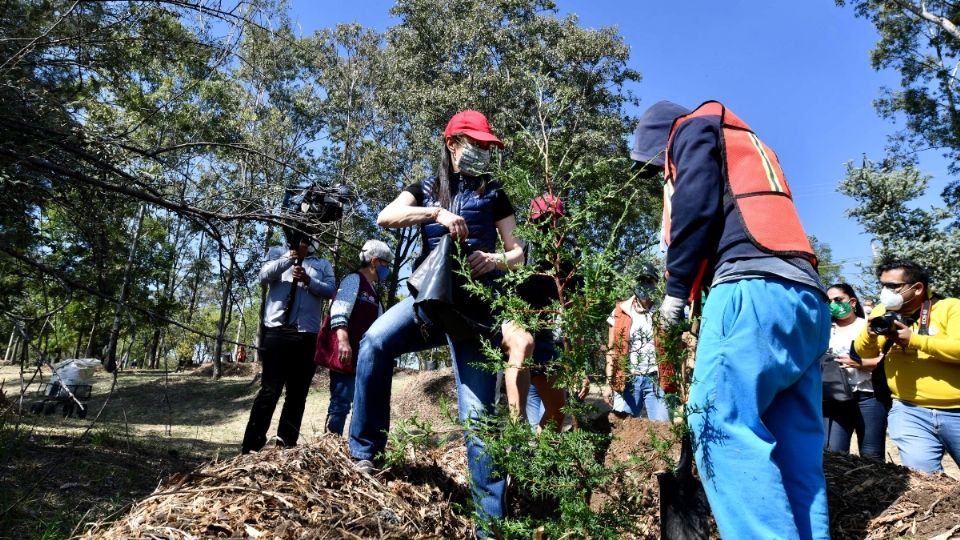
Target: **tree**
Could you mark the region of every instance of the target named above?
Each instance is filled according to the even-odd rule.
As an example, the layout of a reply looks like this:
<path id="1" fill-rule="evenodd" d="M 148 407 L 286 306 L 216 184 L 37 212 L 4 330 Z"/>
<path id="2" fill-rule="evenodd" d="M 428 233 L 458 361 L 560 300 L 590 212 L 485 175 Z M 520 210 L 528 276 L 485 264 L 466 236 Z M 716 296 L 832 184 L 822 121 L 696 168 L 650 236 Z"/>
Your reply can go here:
<path id="1" fill-rule="evenodd" d="M 917 153 L 929 149 L 939 150 L 948 160 L 950 173 L 960 172 L 960 93 L 958 75 L 960 68 L 960 31 L 955 24 L 960 18 L 960 4 L 942 0 L 911 1 L 907 0 L 836 0 L 838 5 L 852 4 L 857 15 L 870 20 L 880 33 L 880 39 L 871 53 L 871 62 L 875 70 L 893 68 L 901 73 L 901 81 L 899 89 L 883 88 L 875 104 L 880 115 L 891 120 L 906 119 L 905 128 L 890 139 L 889 158 L 901 165 L 915 165 Z M 949 210 L 956 216 L 960 216 L 960 180 L 954 180 L 947 185 L 942 194 Z M 953 226 L 957 226 L 960 220 L 954 219 Z"/>
<path id="2" fill-rule="evenodd" d="M 387 48 L 399 74 L 380 94 L 396 125 L 402 127 L 393 150 L 396 162 L 405 164 L 399 175 L 389 179 L 398 186 L 423 179 L 435 165 L 444 125 L 456 111 L 471 108 L 484 112 L 507 146 L 494 165 L 494 177 L 504 184 L 522 222 L 531 199 L 547 191 L 564 198 L 570 217 L 556 221 L 548 234 L 526 224 L 517 231 L 547 262 L 547 268 L 522 268 L 503 278 L 501 294 L 495 297 L 484 287 L 473 288 L 498 308 L 503 319 L 513 320 L 532 330 L 559 326 L 564 339 L 561 357 L 550 371 L 566 388 L 581 384 L 585 373 L 602 374 L 603 349 L 606 344 L 605 321 L 616 301 L 627 297 L 640 261 L 650 259 L 660 212 L 655 200 L 661 185 L 633 183 L 625 142 L 634 125 L 624 106 L 634 102 L 627 86 L 640 76 L 626 66 L 630 52 L 615 29 L 583 29 L 575 17 L 558 17 L 553 2 L 537 0 L 500 0 L 480 4 L 463 0 L 400 0 L 391 12 L 401 21 L 386 32 Z M 554 445 L 557 467 L 571 474 L 534 475 L 531 461 L 511 459 L 500 436 L 480 430 L 484 443 L 507 474 L 524 479 L 520 491 L 563 493 L 563 510 L 544 522 L 548 536 L 606 537 L 623 530 L 629 520 L 609 507 L 593 514 L 583 495 L 606 479 L 602 464 L 589 464 L 595 444 L 586 437 Z M 533 310 L 512 292 L 515 285 L 536 272 L 551 278 L 561 299 L 548 310 Z M 500 523 L 498 529 L 523 538 L 535 534 L 528 520 L 520 516 Z M 489 348 L 487 369 L 502 367 L 500 349 Z M 457 13 L 457 24 L 448 24 L 448 13 Z M 572 285 L 578 275 L 584 282 L 580 288 Z"/>
<path id="3" fill-rule="evenodd" d="M 841 181 L 838 190 L 856 201 L 856 205 L 846 211 L 847 215 L 854 218 L 873 238 L 875 249 L 875 264 L 889 259 L 912 258 L 931 272 L 932 288 L 937 292 L 950 296 L 960 295 L 960 230 L 950 225 L 956 216 L 945 208 L 915 208 L 913 203 L 926 192 L 930 177 L 909 166 L 899 167 L 886 163 L 877 163 L 864 159 L 860 167 L 848 162 L 845 180 Z M 864 269 L 872 277 L 871 269 Z"/>
<path id="4" fill-rule="evenodd" d="M 833 257 L 832 250 L 828 244 L 821 242 L 816 236 L 807 236 L 818 260 L 818 269 L 821 280 L 825 286 L 844 281 L 842 274 L 841 265 L 833 262 Z"/>

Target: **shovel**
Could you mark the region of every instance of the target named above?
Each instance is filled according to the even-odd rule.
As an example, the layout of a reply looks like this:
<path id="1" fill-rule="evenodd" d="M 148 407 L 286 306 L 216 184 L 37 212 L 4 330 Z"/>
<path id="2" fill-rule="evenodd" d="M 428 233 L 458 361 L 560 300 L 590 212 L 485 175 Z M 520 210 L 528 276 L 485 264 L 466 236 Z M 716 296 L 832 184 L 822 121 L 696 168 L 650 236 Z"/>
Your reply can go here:
<path id="1" fill-rule="evenodd" d="M 696 540 L 709 538 L 710 528 L 709 520 L 710 508 L 702 485 L 693 475 L 692 469 L 693 455 L 691 437 L 689 433 L 682 435 L 680 456 L 676 470 L 658 473 L 657 478 L 660 491 L 660 539 L 665 540 Z"/>
<path id="2" fill-rule="evenodd" d="M 680 456 L 675 470 L 659 473 L 657 477 L 660 493 L 660 539 L 665 540 L 705 540 L 709 538 L 710 528 L 709 518 L 710 509 L 702 484 L 692 475 L 693 455 L 691 434 L 687 431 L 682 435 Z M 699 331 L 699 317 L 702 305 L 702 298 L 700 294 L 696 294 L 692 302 L 691 313 L 693 320 L 690 331 L 693 336 L 697 336 Z M 686 403 L 686 385 L 682 385 L 683 390 L 682 399 Z M 681 377 L 687 378 L 687 370 L 681 367 Z"/>

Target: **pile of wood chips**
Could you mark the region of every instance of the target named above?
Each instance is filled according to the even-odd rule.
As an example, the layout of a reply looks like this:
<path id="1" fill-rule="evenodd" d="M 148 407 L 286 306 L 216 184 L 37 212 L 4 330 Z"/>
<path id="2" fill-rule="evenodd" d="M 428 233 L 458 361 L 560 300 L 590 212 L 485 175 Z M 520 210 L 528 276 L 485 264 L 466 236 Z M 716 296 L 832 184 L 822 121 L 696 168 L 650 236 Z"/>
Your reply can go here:
<path id="1" fill-rule="evenodd" d="M 831 522 L 831 534 L 834 539 L 863 539 L 870 540 L 892 538 L 904 536 L 942 540 L 960 539 L 960 482 L 943 474 L 932 475 L 918 473 L 893 463 L 879 463 L 850 455 L 827 452 L 825 456 L 824 467 L 828 488 L 828 497 Z"/>
<path id="2" fill-rule="evenodd" d="M 272 449 L 205 465 L 191 473 L 171 476 L 151 495 L 138 503 L 120 520 L 106 526 L 94 526 L 82 537 L 89 539 L 159 538 L 168 539 L 217 538 L 271 539 L 358 538 L 398 539 L 466 538 L 471 536 L 473 527 L 469 519 L 453 512 L 449 494 L 437 486 L 450 481 L 446 478 L 417 483 L 397 478 L 391 480 L 389 472 L 377 478 L 355 471 L 340 438 L 328 435 L 312 443 L 285 450 Z M 430 468 L 436 476 L 445 476 L 442 465 L 435 460 Z M 433 460 L 431 456 L 422 456 L 422 460 Z"/>

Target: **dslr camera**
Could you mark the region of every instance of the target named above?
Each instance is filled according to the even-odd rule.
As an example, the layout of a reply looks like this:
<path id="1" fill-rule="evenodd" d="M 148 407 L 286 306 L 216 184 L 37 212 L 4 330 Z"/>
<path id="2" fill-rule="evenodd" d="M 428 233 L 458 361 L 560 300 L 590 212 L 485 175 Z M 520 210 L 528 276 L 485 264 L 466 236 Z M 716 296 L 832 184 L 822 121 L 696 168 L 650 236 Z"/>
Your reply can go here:
<path id="1" fill-rule="evenodd" d="M 899 328 L 895 323 L 897 321 L 908 327 L 915 323 L 916 319 L 903 315 L 897 312 L 885 312 L 882 316 L 876 317 L 869 321 L 869 328 L 876 334 L 890 338 L 896 336 Z"/>

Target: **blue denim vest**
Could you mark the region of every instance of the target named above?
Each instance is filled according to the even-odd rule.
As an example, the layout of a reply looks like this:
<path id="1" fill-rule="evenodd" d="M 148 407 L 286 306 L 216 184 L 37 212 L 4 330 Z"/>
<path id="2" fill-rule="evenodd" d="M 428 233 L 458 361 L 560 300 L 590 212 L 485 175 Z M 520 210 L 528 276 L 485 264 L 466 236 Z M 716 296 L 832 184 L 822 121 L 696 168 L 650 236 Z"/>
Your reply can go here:
<path id="1" fill-rule="evenodd" d="M 466 242 L 470 250 L 478 250 L 488 252 L 495 252 L 497 245 L 497 231 L 493 215 L 493 202 L 502 187 L 496 181 L 488 181 L 482 194 L 473 189 L 481 180 L 455 175 L 451 179 L 451 189 L 454 193 L 449 210 L 463 217 L 470 232 Z M 421 257 L 425 257 L 437 244 L 442 236 L 450 231 L 443 225 L 432 220 L 422 224 L 421 231 L 424 249 Z M 433 196 L 432 189 L 437 178 L 433 177 L 423 183 L 423 207 L 433 207 L 440 206 L 440 202 Z"/>

